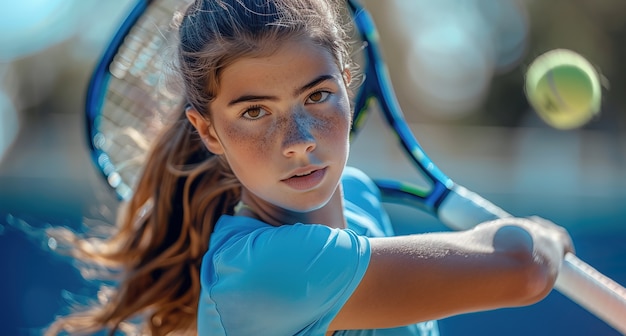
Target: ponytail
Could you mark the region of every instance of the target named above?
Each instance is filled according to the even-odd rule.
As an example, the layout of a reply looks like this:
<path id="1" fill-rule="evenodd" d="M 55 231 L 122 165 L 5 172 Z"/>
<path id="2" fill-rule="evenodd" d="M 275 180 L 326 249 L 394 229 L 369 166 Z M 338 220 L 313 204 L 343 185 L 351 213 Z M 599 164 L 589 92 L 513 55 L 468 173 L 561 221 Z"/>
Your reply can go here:
<path id="1" fill-rule="evenodd" d="M 208 248 L 210 236 L 216 222 L 222 214 L 232 214 L 234 207 L 240 198 L 240 185 L 223 158 L 212 154 L 208 151 L 183 111 L 157 139 L 144 165 L 144 169 L 130 201 L 120 209 L 117 230 L 109 239 L 98 241 L 84 241 L 73 240 L 78 249 L 75 256 L 85 262 L 98 264 L 119 275 L 117 286 L 106 299 L 85 311 L 57 320 L 49 330 L 49 334 L 55 334 L 61 331 L 88 333 L 105 328 L 112 334 L 127 327 L 130 320 L 142 319 L 141 331 L 154 335 L 164 335 L 174 331 L 195 334 L 198 302 L 200 294 L 200 272 L 201 259 Z"/>

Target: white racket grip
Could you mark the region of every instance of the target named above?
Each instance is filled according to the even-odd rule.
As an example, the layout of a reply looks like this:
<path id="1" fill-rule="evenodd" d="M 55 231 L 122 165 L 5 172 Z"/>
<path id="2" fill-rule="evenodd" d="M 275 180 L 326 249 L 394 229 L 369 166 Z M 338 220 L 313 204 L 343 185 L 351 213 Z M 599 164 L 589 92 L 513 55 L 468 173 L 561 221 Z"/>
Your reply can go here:
<path id="1" fill-rule="evenodd" d="M 626 334 L 626 289 L 618 283 L 604 275 L 569 252 L 563 260 L 560 271 L 555 284 L 557 290 L 623 334 Z M 456 230 L 464 230 L 469 229 L 483 222 L 499 218 L 511 217 L 511 215 L 479 195 L 457 184 L 439 207 L 439 217 L 442 222 L 449 227 Z"/>
<path id="2" fill-rule="evenodd" d="M 601 273 L 569 252 L 564 259 L 556 281 L 555 287 L 558 291 L 572 300 L 617 330 L 621 333 L 626 335 L 626 289 L 616 282 Z"/>
<path id="3" fill-rule="evenodd" d="M 474 227 L 483 222 L 501 218 L 511 217 L 512 215 L 475 193 L 459 185 L 455 185 L 450 191 L 440 206 L 438 215 L 440 220 L 449 227 L 456 230 L 466 230 Z"/>

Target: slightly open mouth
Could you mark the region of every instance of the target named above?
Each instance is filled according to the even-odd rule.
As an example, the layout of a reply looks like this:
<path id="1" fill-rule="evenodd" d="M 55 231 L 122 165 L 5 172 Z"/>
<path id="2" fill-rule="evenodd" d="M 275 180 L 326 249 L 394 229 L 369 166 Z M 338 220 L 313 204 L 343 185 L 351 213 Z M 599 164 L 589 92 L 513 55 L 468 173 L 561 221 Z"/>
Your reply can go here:
<path id="1" fill-rule="evenodd" d="M 314 170 L 308 173 L 302 174 L 298 174 L 291 177 L 301 177 L 310 175 L 316 172 L 317 171 L 319 170 Z"/>
<path id="2" fill-rule="evenodd" d="M 325 175 L 327 168 L 323 168 L 321 169 L 315 170 L 305 174 L 299 175 L 295 175 L 282 181 L 294 189 L 301 190 L 305 190 L 313 188 L 321 182 Z"/>

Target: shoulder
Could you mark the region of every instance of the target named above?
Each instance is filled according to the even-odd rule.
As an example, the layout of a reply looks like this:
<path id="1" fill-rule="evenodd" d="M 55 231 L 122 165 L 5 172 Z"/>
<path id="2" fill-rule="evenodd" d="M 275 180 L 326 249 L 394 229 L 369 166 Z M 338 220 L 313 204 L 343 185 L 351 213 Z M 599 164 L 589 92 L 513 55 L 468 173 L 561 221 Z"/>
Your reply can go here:
<path id="1" fill-rule="evenodd" d="M 245 266 L 248 272 L 272 272 L 283 273 L 289 268 L 296 268 L 306 264 L 309 269 L 317 264 L 323 265 L 327 261 L 323 258 L 358 257 L 369 254 L 369 242 L 352 231 L 331 228 L 323 225 L 296 224 L 274 227 L 250 218 L 225 216 L 224 220 L 229 229 L 234 229 L 231 224 L 239 222 L 238 232 L 229 235 L 230 239 L 223 241 L 221 247 L 214 257 L 215 261 L 228 261 L 228 263 L 238 262 Z M 247 230 L 241 230 L 242 223 L 247 223 Z M 264 267 L 257 267 L 262 263 Z"/>
<path id="2" fill-rule="evenodd" d="M 367 192 L 380 199 L 380 191 L 373 180 L 365 173 L 361 170 L 350 166 L 346 166 L 342 175 L 341 181 L 344 187 L 344 192 L 346 188 L 353 190 L 359 190 L 363 192 Z"/>
<path id="3" fill-rule="evenodd" d="M 324 330 L 360 282 L 369 264 L 370 252 L 369 241 L 350 230 L 333 229 L 322 225 L 306 225 L 302 224 L 273 227 L 251 219 L 250 223 L 235 217 L 225 216 L 223 224 L 233 221 L 241 227 L 257 227 L 239 235 L 232 235 L 220 244 L 215 253 L 208 253 L 204 260 L 201 277 L 204 302 L 210 303 L 211 310 L 219 315 L 225 329 L 237 334 L 244 334 L 248 331 L 275 333 L 277 326 L 287 334 L 295 334 L 304 328 L 311 330 Z M 238 313 L 242 307 L 246 307 L 247 314 Z"/>
<path id="4" fill-rule="evenodd" d="M 344 195 L 345 213 L 349 227 L 360 234 L 372 237 L 387 236 L 394 236 L 394 231 L 387 213 L 383 206 L 381 193 L 380 190 L 372 179 L 362 171 L 356 168 L 347 166 L 342 177 L 342 186 Z"/>

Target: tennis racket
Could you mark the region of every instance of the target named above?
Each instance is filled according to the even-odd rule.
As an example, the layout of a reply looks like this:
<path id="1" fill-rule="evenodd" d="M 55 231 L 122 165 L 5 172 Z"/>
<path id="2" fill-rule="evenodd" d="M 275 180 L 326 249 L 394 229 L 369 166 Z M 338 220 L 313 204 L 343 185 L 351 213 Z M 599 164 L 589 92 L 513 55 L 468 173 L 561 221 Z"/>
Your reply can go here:
<path id="1" fill-rule="evenodd" d="M 170 92 L 163 78 L 163 51 L 175 32 L 169 28 L 174 13 L 184 10 L 189 1 L 171 0 L 139 0 L 114 37 L 97 66 L 88 88 L 86 104 L 87 130 L 92 157 L 105 179 L 121 199 L 128 199 L 132 194 L 132 188 L 141 170 L 141 165 L 149 145 L 161 126 L 164 114 L 182 102 L 180 96 Z M 386 122 L 397 136 L 402 149 L 423 177 L 425 186 L 390 180 L 375 180 L 382 192 L 384 201 L 412 206 L 434 216 L 452 229 L 469 229 L 483 221 L 512 216 L 480 196 L 455 183 L 432 162 L 418 143 L 404 117 L 393 91 L 386 66 L 379 51 L 377 31 L 370 15 L 355 1 L 349 0 L 348 5 L 364 47 L 361 54 L 365 57 L 361 62 L 365 78 L 356 97 L 353 136 L 362 128 L 371 104 L 377 102 Z M 565 257 L 555 288 L 622 333 L 626 333 L 626 289 L 571 254 Z"/>

